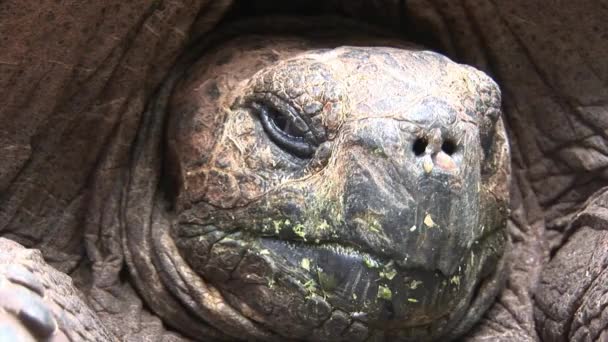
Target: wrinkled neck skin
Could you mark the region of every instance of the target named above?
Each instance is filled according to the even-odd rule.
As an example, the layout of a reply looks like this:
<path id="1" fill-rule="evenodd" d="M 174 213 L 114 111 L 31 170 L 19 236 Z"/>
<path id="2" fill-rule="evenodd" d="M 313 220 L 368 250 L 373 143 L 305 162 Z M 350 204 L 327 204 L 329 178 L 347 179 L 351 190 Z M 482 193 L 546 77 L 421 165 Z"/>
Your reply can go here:
<path id="1" fill-rule="evenodd" d="M 413 341 L 454 339 L 469 330 L 492 303 L 504 280 L 504 250 L 509 246 L 506 231 L 509 167 L 509 150 L 500 114 L 500 94 L 494 82 L 479 71 L 360 25 L 334 18 L 302 19 L 273 18 L 234 24 L 200 40 L 180 60 L 149 105 L 134 150 L 129 186 L 124 196 L 124 247 L 131 278 L 150 308 L 177 330 L 200 340 L 390 340 Z"/>

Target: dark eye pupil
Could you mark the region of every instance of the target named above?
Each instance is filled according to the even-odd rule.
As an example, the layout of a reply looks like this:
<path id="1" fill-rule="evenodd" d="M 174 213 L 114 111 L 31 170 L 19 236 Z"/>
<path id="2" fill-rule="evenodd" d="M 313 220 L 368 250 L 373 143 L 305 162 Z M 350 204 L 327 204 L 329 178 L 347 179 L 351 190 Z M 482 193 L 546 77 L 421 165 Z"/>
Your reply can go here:
<path id="1" fill-rule="evenodd" d="M 295 137 L 302 137 L 302 133 L 297 130 L 292 123 L 286 116 L 273 109 L 268 109 L 268 116 L 275 126 L 286 134 Z"/>
<path id="2" fill-rule="evenodd" d="M 292 115 L 284 114 L 269 106 L 265 106 L 257 103 L 251 103 L 252 108 L 257 111 L 265 131 L 273 142 L 285 150 L 299 157 L 308 158 L 314 153 L 315 149 L 314 141 L 312 143 L 307 135 L 311 133 L 304 129 L 298 129 L 297 124 L 293 122 L 296 118 Z"/>

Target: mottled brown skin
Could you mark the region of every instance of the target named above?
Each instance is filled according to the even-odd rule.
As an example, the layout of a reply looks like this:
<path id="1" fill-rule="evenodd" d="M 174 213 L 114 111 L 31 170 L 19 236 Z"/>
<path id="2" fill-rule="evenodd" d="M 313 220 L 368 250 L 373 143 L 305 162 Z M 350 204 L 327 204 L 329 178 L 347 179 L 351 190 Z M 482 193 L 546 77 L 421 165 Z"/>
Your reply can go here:
<path id="1" fill-rule="evenodd" d="M 214 27 L 230 1 L 104 1 L 90 4 L 20 0 L 0 4 L 0 99 L 0 156 L 0 234 L 27 247 L 40 249 L 45 261 L 12 242 L 2 240 L 0 282 L 0 335 L 8 339 L 83 336 L 105 340 L 189 340 L 187 336 L 212 340 L 252 337 L 266 341 L 277 337 L 247 318 L 265 319 L 243 303 L 260 302 L 250 298 L 229 298 L 226 285 L 216 286 L 227 274 L 213 254 L 196 258 L 183 247 L 186 236 L 180 234 L 176 213 L 195 212 L 212 201 L 229 203 L 261 185 L 257 183 L 222 199 L 223 190 L 236 190 L 216 182 L 216 195 L 205 199 L 204 180 L 193 175 L 188 191 L 179 190 L 187 183 L 183 169 L 204 170 L 209 161 L 190 155 L 171 135 L 180 130 L 175 126 L 167 132 L 163 104 L 173 86 L 154 92 L 178 73 L 173 67 L 181 54 L 198 58 L 202 53 L 187 53 L 195 38 Z M 423 0 L 398 1 L 238 2 L 229 19 L 282 8 L 294 15 L 332 13 L 380 24 L 442 51 L 456 61 L 468 63 L 492 75 L 503 91 L 504 117 L 512 147 L 511 213 L 507 226 L 512 245 L 505 256 L 506 287 L 479 323 L 463 338 L 468 341 L 604 341 L 608 336 L 606 238 L 606 126 L 607 78 L 606 9 L 599 1 L 585 0 L 549 6 L 543 0 L 494 2 Z M 308 255 L 313 282 L 306 289 L 317 308 L 345 306 L 330 290 L 334 281 L 320 276 L 313 255 Z M 370 222 L 371 233 L 347 236 L 381 261 L 387 256 L 373 250 L 377 229 L 398 246 L 393 222 Z M 365 316 L 338 318 L 327 321 L 337 331 L 347 323 L 353 336 L 381 337 L 378 327 L 364 324 Z M 266 238 L 291 240 L 298 247 L 315 232 L 288 226 Z M 348 27 L 349 36 L 366 37 L 329 45 L 396 45 L 373 35 Z M 173 110 L 189 102 L 189 109 L 216 103 L 203 96 L 196 98 L 171 99 Z M 241 225 L 250 237 L 221 245 L 232 251 L 241 243 L 251 244 L 264 229 Z M 252 103 L 228 103 L 226 112 L 244 111 L 260 119 Z M 300 29 L 288 26 L 273 29 L 273 35 L 311 37 Z M 302 261 L 286 259 L 291 265 L 283 274 L 306 274 Z M 277 243 L 263 253 L 276 265 L 283 248 Z M 264 269 L 229 273 L 259 284 L 263 281 L 253 276 Z M 383 164 L 374 153 L 361 159 L 370 170 Z M 330 160 L 353 145 L 345 144 L 324 150 Z M 227 175 L 251 166 L 213 165 Z M 328 37 L 340 30 L 336 20 L 324 27 Z M 328 253 L 341 267 L 351 260 Z M 393 273 L 383 268 L 377 272 L 381 282 Z M 387 292 L 382 290 L 375 303 L 387 302 Z M 428 256 L 429 265 L 449 271 L 449 265 L 433 263 Z M 381 176 L 384 185 L 387 179 L 398 179 L 398 172 Z M 331 169 L 332 164 L 316 163 L 314 168 Z M 279 157 L 284 146 L 277 146 L 270 151 Z M 209 106 L 212 118 L 225 119 Z M 300 158 L 311 152 L 299 145 Z M 303 183 L 296 172 L 285 175 Z M 199 158 L 200 165 L 180 164 Z M 338 178 L 344 188 L 354 185 Z M 260 69 L 276 62 L 268 59 Z M 273 215 L 291 217 L 287 211 Z M 407 270 L 399 268 L 396 279 Z M 284 298 L 299 298 L 295 292 Z"/>
<path id="2" fill-rule="evenodd" d="M 419 339 L 445 338 L 470 326 L 491 302 L 501 283 L 502 267 L 496 267 L 505 245 L 505 223 L 507 203 L 508 148 L 499 115 L 500 97 L 496 85 L 486 76 L 469 67 L 458 65 L 439 55 L 412 47 L 335 47 L 349 42 L 347 37 L 328 40 L 293 36 L 245 35 L 213 49 L 185 72 L 185 79 L 176 86 L 170 107 L 169 152 L 173 157 L 167 166 L 178 174 L 177 216 L 171 232 L 179 251 L 193 270 L 206 282 L 217 288 L 231 305 L 249 319 L 258 322 L 283 337 L 314 340 Z M 261 110 L 273 112 L 274 121 L 295 113 L 312 134 L 311 154 L 303 157 L 274 138 Z M 442 151 L 453 141 L 454 151 Z M 426 144 L 417 152 L 416 142 Z M 402 45 L 398 40 L 384 44 Z"/>
<path id="3" fill-rule="evenodd" d="M 210 337 L 196 326 L 208 324 L 229 337 L 249 339 L 352 340 L 398 340 L 409 341 L 450 339 L 467 332 L 489 306 L 503 284 L 509 171 L 507 138 L 500 117 L 500 96 L 496 84 L 480 71 L 453 62 L 442 56 L 378 34 L 353 35 L 344 28 L 358 29 L 358 25 L 344 20 L 335 32 L 319 26 L 324 20 L 301 21 L 276 18 L 273 25 L 296 26 L 307 35 L 275 36 L 262 20 L 238 25 L 239 32 L 250 32 L 249 27 L 268 32 L 231 39 L 229 26 L 206 40 L 228 40 L 215 46 L 204 41 L 182 58 L 147 110 L 153 123 L 168 115 L 167 141 L 164 179 L 167 185 L 149 198 L 153 207 L 149 230 L 128 218 L 141 213 L 128 206 L 132 191 L 127 188 L 127 214 L 126 257 L 132 279 L 148 305 L 167 323 L 193 338 Z M 149 173 L 139 171 L 140 163 L 147 169 L 150 162 L 137 153 L 130 184 L 148 181 Z M 136 148 L 149 152 L 159 140 L 157 133 L 140 139 Z M 185 311 L 195 312 L 198 317 L 183 318 Z M 166 288 L 162 291 L 150 284 L 158 282 Z M 283 127 L 283 120 L 291 121 L 292 128 Z"/>

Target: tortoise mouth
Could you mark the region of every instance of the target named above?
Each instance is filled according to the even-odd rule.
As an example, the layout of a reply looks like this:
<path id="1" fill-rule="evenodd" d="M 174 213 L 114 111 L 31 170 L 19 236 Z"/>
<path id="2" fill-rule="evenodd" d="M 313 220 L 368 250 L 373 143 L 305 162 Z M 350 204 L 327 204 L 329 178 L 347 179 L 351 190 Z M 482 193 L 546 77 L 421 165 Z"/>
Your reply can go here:
<path id="1" fill-rule="evenodd" d="M 466 311 L 477 284 L 483 279 L 485 270 L 493 261 L 481 252 L 494 234 L 485 234 L 484 239 L 475 243 L 454 274 L 446 275 L 438 270 L 408 267 L 386 256 L 354 246 L 332 241 L 306 241 L 287 239 L 272 235 L 260 235 L 240 230 L 223 231 L 215 229 L 203 234 L 189 237 L 177 237 L 178 245 L 187 246 L 186 240 L 195 242 L 186 249 L 179 248 L 181 253 L 196 272 L 219 288 L 229 292 L 254 308 L 260 306 L 255 295 L 241 295 L 243 288 L 249 287 L 258 291 L 267 291 L 263 311 L 274 312 L 273 307 L 280 306 L 286 292 L 306 301 L 313 297 L 326 303 L 328 307 L 348 313 L 353 321 L 358 321 L 370 327 L 385 330 L 421 329 L 443 326 Z M 270 318 L 260 320 L 266 324 Z M 202 254 L 208 255 L 198 259 Z"/>
<path id="2" fill-rule="evenodd" d="M 429 265 L 425 268 L 409 263 L 401 262 L 385 251 L 352 243 L 348 237 L 341 240 L 331 234 L 336 228 L 330 224 L 323 231 L 327 235 L 298 234 L 297 223 L 281 228 L 261 220 L 244 221 L 237 218 L 219 227 L 214 220 L 178 220 L 172 225 L 171 234 L 178 251 L 189 266 L 205 282 L 217 288 L 230 306 L 235 308 L 245 317 L 284 337 L 300 337 L 321 329 L 339 316 L 347 325 L 363 326 L 370 331 L 379 331 L 392 336 L 403 336 L 405 340 L 418 340 L 414 336 L 440 336 L 456 325 L 465 317 L 478 315 L 478 287 L 487 282 L 486 278 L 497 273 L 496 266 L 504 251 L 505 229 L 487 229 L 467 250 L 453 273 L 447 274 Z M 492 283 L 484 287 L 491 298 L 495 293 L 498 285 Z M 217 221 L 219 216 L 217 210 L 213 216 Z M 283 223 L 287 220 L 274 219 Z M 287 320 L 294 323 L 283 324 Z"/>
<path id="3" fill-rule="evenodd" d="M 283 265 L 290 265 L 309 280 L 301 284 L 308 295 L 319 295 L 335 308 L 350 312 L 353 317 L 371 327 L 376 326 L 386 329 L 401 329 L 409 327 L 423 326 L 431 324 L 450 314 L 458 303 L 461 296 L 456 296 L 442 288 L 447 284 L 454 285 L 460 281 L 461 276 L 455 275 L 452 282 L 439 271 L 399 267 L 395 261 L 350 246 L 337 243 L 308 243 L 289 241 L 265 237 L 259 239 L 260 247 L 272 254 L 273 258 Z"/>

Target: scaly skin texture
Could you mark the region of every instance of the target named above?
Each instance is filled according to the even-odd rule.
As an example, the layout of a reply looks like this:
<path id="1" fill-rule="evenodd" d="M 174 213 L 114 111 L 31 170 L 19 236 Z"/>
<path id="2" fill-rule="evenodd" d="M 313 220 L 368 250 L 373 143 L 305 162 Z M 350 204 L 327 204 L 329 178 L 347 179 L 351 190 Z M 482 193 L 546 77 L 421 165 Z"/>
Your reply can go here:
<path id="1" fill-rule="evenodd" d="M 304 22 L 274 17 L 272 26 L 297 27 L 307 35 L 274 36 L 266 20 L 236 24 L 211 35 L 182 57 L 148 108 L 145 129 L 136 142 L 134 162 L 126 195 L 126 258 L 134 284 L 152 310 L 172 326 L 192 338 L 210 338 L 218 330 L 227 337 L 251 339 L 348 340 L 431 340 L 455 338 L 468 330 L 488 308 L 503 284 L 509 171 L 506 135 L 500 116 L 500 93 L 493 80 L 471 67 L 459 65 L 438 54 L 371 32 L 349 38 L 359 24 L 346 21 L 311 20 Z M 165 186 L 142 196 L 142 182 L 150 181 L 147 169 L 155 163 L 145 156 L 164 144 L 159 130 L 168 115 L 166 159 L 161 156 Z M 151 201 L 151 221 L 141 223 L 141 198 Z M 260 34 L 230 39 L 230 32 L 250 32 L 255 28 Z M 370 43 L 394 47 L 369 47 Z M 186 311 L 197 314 L 186 319 Z"/>
<path id="2" fill-rule="evenodd" d="M 190 42 L 214 26 L 230 1 L 106 1 L 94 3 L 10 0 L 0 4 L 0 123 L 0 235 L 41 251 L 46 262 L 73 278 L 83 300 L 117 340 L 189 340 L 175 331 L 216 340 L 246 335 L 225 326 L 245 326 L 250 334 L 257 333 L 236 312 L 214 300 L 221 294 L 201 282 L 179 282 L 182 273 L 169 273 L 178 251 L 170 234 L 143 239 L 172 225 L 172 192 L 179 184 L 160 184 L 180 174 L 163 163 L 163 120 L 143 110 Z M 513 246 L 506 255 L 507 286 L 479 324 L 472 328 L 464 339 L 470 341 L 605 340 L 607 335 L 606 294 L 606 192 L 606 127 L 607 77 L 606 8 L 599 1 L 585 0 L 550 6 L 544 1 L 531 0 L 497 2 L 425 0 L 393 1 L 262 1 L 238 1 L 234 16 L 264 13 L 279 7 L 290 13 L 335 13 L 390 27 L 411 38 L 418 39 L 458 61 L 468 63 L 492 75 L 503 91 L 504 116 L 512 147 L 511 213 L 507 227 Z M 3 281 L 1 286 L 25 297 L 11 300 L 12 309 L 2 314 L 2 332 L 41 333 L 52 325 L 16 314 L 19 303 L 46 300 L 70 285 L 66 277 L 40 294 L 36 285 L 45 274 L 17 272 L 22 280 Z M 1 251 L 14 264 L 29 262 L 15 256 L 20 247 L 3 244 Z M 55 319 L 59 332 L 78 329 L 77 321 Z M 52 270 L 39 258 L 34 264 L 35 270 Z M 157 314 L 173 326 L 164 325 L 150 307 L 164 307 Z M 147 293 L 132 289 L 145 278 Z M 153 142 L 149 150 L 142 148 L 144 140 Z M 290 27 L 275 28 L 275 33 L 290 31 Z M 160 188 L 167 196 L 154 198 Z M 197 280 L 195 272 L 184 280 Z M 258 330 L 260 339 L 271 339 Z M 206 298 L 209 306 L 198 305 Z"/>
<path id="3" fill-rule="evenodd" d="M 72 281 L 68 276 L 54 269 L 45 263 L 39 251 L 26 249 L 22 246 L 12 241 L 0 237 L 0 307 L 0 338 L 4 341 L 47 341 L 51 342 L 70 341 L 112 341 L 116 338 L 109 332 L 96 315 L 82 298 L 79 291 L 73 286 Z"/>
<path id="4" fill-rule="evenodd" d="M 184 77 L 174 89 L 170 106 L 169 153 L 172 157 L 166 166 L 177 179 L 176 216 L 170 232 L 182 257 L 203 281 L 217 288 L 227 302 L 244 316 L 283 337 L 314 340 L 390 339 L 419 340 L 451 337 L 456 325 L 471 325 L 490 303 L 499 289 L 502 267 L 496 267 L 504 249 L 508 175 L 508 148 L 501 121 L 499 89 L 488 77 L 471 68 L 458 65 L 437 54 L 413 48 L 334 47 L 348 42 L 346 36 L 327 41 L 320 36 L 304 39 L 296 36 L 246 35 L 215 48 L 184 71 Z M 293 155 L 272 129 L 290 117 L 307 132 L 301 135 L 312 142 L 308 156 L 296 148 Z"/>

